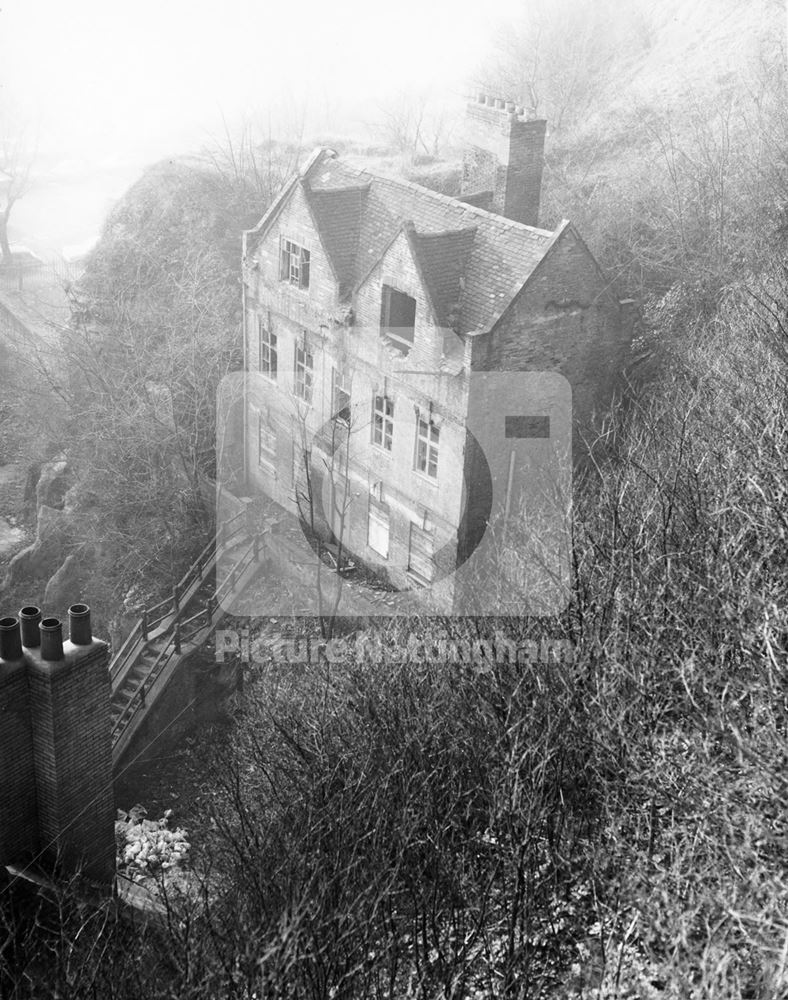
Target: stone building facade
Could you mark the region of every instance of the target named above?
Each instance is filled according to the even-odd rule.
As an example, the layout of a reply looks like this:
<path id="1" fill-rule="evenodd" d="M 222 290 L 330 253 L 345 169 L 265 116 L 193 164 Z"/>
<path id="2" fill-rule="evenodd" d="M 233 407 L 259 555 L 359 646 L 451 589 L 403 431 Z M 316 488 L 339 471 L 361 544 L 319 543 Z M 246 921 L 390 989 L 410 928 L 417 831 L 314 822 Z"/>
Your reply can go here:
<path id="1" fill-rule="evenodd" d="M 478 481 L 469 423 L 474 408 L 495 423 L 504 400 L 473 401 L 481 372 L 557 372 L 572 388 L 576 429 L 609 401 L 633 333 L 630 304 L 618 300 L 587 247 L 569 221 L 550 231 L 537 227 L 545 125 L 514 105 L 480 95 L 467 108 L 468 129 L 461 196 L 455 199 L 403 180 L 374 175 L 350 165 L 325 148 L 316 150 L 255 228 L 244 234 L 243 267 L 245 372 L 244 452 L 247 489 L 270 497 L 322 537 L 340 545 L 399 589 L 424 589 L 443 609 L 454 601 L 452 571 L 483 532 L 491 511 L 474 497 Z M 503 444 L 486 462 L 495 484 L 511 475 L 512 455 Z"/>

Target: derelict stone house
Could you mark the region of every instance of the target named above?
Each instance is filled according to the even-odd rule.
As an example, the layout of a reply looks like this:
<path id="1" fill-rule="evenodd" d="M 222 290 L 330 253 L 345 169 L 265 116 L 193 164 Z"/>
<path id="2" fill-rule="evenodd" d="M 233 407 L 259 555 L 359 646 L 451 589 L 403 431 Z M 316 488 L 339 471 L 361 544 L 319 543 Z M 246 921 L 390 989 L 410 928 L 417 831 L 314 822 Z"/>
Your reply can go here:
<path id="1" fill-rule="evenodd" d="M 513 457 L 507 445 L 511 400 L 474 398 L 474 375 L 483 372 L 558 372 L 571 386 L 575 423 L 581 423 L 610 396 L 632 334 L 630 304 L 618 300 L 587 247 L 569 221 L 550 231 L 537 227 L 546 124 L 511 104 L 481 95 L 467 107 L 467 141 L 460 198 L 451 198 L 413 183 L 356 169 L 325 148 L 315 151 L 254 229 L 244 234 L 243 268 L 245 368 L 250 375 L 245 404 L 245 471 L 249 490 L 262 492 L 324 533 L 332 531 L 353 555 L 400 587 L 443 587 L 452 568 L 476 542 L 490 508 L 474 498 L 476 452 L 468 433 L 472 413 L 500 438 L 500 447 L 484 446 L 494 488 L 511 499 Z M 315 513 L 314 497 L 325 494 L 327 477 L 329 500 Z M 551 436 L 536 420 L 535 438 Z M 517 412 L 531 412 L 525 399 Z"/>

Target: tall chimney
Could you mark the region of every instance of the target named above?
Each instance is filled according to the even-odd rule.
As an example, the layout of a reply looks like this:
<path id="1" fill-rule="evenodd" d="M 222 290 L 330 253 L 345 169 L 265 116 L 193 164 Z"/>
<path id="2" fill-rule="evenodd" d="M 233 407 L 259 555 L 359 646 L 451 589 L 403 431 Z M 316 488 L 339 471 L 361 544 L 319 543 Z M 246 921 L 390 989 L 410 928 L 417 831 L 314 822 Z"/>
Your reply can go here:
<path id="1" fill-rule="evenodd" d="M 0 618 L 0 866 L 31 859 L 39 848 L 37 802 L 31 719 L 29 705 L 27 672 L 19 620 L 14 616 Z"/>
<path id="2" fill-rule="evenodd" d="M 531 226 L 538 226 L 546 121 L 528 118 L 516 104 L 498 99 L 492 101 L 481 93 L 466 106 L 466 133 L 461 196 L 473 196 L 474 204 L 486 204 L 493 211 L 506 217 Z"/>
<path id="3" fill-rule="evenodd" d="M 61 620 L 42 616 L 38 607 L 27 606 L 15 617 L 0 617 L 0 864 L 26 863 L 33 857 L 60 864 L 67 870 L 81 870 L 86 877 L 108 886 L 114 877 L 115 859 L 109 654 L 108 644 L 92 636 L 88 605 L 76 604 L 69 609 L 71 639 L 63 641 Z"/>

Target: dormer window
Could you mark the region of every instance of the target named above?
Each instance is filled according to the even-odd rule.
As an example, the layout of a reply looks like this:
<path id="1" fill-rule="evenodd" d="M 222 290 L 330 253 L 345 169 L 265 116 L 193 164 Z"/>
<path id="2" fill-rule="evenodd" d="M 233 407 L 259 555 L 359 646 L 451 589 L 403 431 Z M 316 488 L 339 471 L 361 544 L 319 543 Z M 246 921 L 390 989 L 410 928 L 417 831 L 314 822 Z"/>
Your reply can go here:
<path id="1" fill-rule="evenodd" d="M 381 332 L 395 348 L 403 354 L 407 354 L 413 346 L 415 331 L 416 300 L 410 296 L 390 286 L 384 284 L 382 294 L 381 317 Z"/>
<path id="2" fill-rule="evenodd" d="M 282 237 L 280 247 L 280 279 L 305 290 L 309 287 L 310 269 L 310 251 L 291 240 Z"/>

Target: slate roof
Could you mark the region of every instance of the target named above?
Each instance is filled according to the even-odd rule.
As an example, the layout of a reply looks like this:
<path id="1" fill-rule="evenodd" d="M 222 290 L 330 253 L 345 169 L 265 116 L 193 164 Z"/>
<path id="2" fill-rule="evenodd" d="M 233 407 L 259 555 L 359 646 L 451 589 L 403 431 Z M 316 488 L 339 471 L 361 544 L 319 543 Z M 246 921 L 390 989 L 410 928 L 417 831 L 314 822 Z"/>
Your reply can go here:
<path id="1" fill-rule="evenodd" d="M 454 328 L 458 325 L 461 314 L 461 300 L 467 264 L 477 230 L 476 226 L 459 230 L 434 233 L 419 233 L 414 226 L 409 231 L 409 241 L 428 290 L 430 298 L 440 327 Z"/>
<path id="2" fill-rule="evenodd" d="M 304 189 L 321 235 L 323 245 L 331 260 L 332 265 L 340 285 L 340 294 L 342 298 L 351 291 L 355 283 L 355 265 L 361 225 L 370 185 L 367 183 L 331 191 L 313 190 L 304 184 Z"/>
<path id="3" fill-rule="evenodd" d="M 564 226 L 554 232 L 530 227 L 407 181 L 370 173 L 346 163 L 327 150 L 318 150 L 280 195 L 252 233 L 259 240 L 297 183 L 302 185 L 345 299 L 369 274 L 404 226 L 439 323 L 464 332 L 490 330 L 552 246 Z"/>

